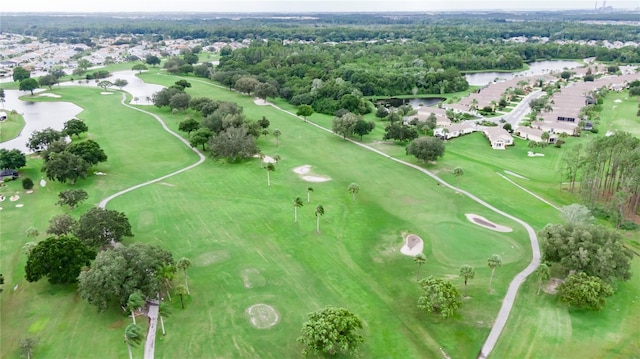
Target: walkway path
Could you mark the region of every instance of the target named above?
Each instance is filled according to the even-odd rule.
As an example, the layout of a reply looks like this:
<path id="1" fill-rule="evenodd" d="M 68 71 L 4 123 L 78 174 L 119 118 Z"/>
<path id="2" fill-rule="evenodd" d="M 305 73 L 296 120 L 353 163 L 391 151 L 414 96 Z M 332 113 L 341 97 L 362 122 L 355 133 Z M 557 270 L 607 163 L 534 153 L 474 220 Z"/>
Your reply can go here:
<path id="1" fill-rule="evenodd" d="M 154 359 L 155 343 L 155 338 L 157 329 L 157 325 L 159 310 L 159 302 L 156 300 L 148 300 L 147 302 L 148 310 L 147 315 L 149 318 L 149 325 L 145 343 L 144 352 L 144 359 Z"/>
<path id="2" fill-rule="evenodd" d="M 135 107 L 125 103 L 126 97 L 124 93 L 121 102 L 122 105 L 129 108 L 146 114 L 155 118 L 160 123 L 164 130 L 168 132 L 177 138 L 186 145 L 199 156 L 199 160 L 195 163 L 191 165 L 158 178 L 124 189 L 102 200 L 98 206 L 101 208 L 105 208 L 109 201 L 117 197 L 134 190 L 148 185 L 154 183 L 159 182 L 165 179 L 186 171 L 191 169 L 201 164 L 206 158 L 197 148 L 191 147 L 188 141 L 178 134 L 169 129 L 159 116 L 144 110 Z"/>

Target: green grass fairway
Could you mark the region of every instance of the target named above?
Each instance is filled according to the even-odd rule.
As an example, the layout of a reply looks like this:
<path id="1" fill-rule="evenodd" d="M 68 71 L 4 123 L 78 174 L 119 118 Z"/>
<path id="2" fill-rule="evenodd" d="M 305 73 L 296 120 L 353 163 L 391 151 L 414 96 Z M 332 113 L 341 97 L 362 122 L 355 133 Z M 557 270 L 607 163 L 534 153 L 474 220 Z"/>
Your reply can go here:
<path id="1" fill-rule="evenodd" d="M 598 127 L 603 136 L 608 131 L 623 131 L 628 132 L 640 138 L 640 117 L 637 116 L 638 106 L 638 97 L 630 97 L 628 90 L 620 92 L 611 91 L 606 98 L 601 115 L 601 123 Z"/>
<path id="2" fill-rule="evenodd" d="M 3 142 L 11 140 L 17 137 L 25 126 L 25 122 L 23 118 L 20 114 L 16 113 L 12 113 L 11 111 L 5 110 L 4 111 L 7 115 L 7 119 L 1 122 L 0 123 L 0 142 Z"/>
<path id="3" fill-rule="evenodd" d="M 157 244 L 194 263 L 189 272 L 191 294 L 186 300 L 186 311 L 174 297 L 173 315 L 166 320 L 167 336 L 156 336 L 156 358 L 301 358 L 296 340 L 307 313 L 328 305 L 345 306 L 364 319 L 366 339 L 361 358 L 438 358 L 441 349 L 454 358 L 475 358 L 489 332 L 510 280 L 530 262 L 531 250 L 526 231 L 516 223 L 486 209 L 418 171 L 361 148 L 269 106 L 255 106 L 253 99 L 209 84 L 206 80 L 186 77 L 194 86 L 187 91 L 194 97 L 203 96 L 240 103 L 247 117 L 256 120 L 265 115 L 271 122 L 270 128 L 283 131 L 277 147 L 274 136 L 260 137 L 257 144 L 264 154 L 282 156 L 267 188 L 266 172 L 256 158 L 235 164 L 210 159 L 188 171 L 115 198 L 106 207 L 127 213 L 136 237 L 125 239 L 125 244 L 137 242 Z M 0 354 L 1 358 L 18 358 L 17 344 L 20 337 L 31 335 L 41 339 L 36 351 L 37 358 L 122 358 L 128 354 L 121 335 L 129 319 L 115 306 L 100 314 L 79 297 L 73 286 L 52 286 L 45 282 L 29 283 L 24 280 L 26 229 L 33 226 L 44 232 L 50 217 L 69 210 L 54 206 L 59 190 L 81 187 L 89 192 L 89 201 L 70 213 L 76 217 L 112 193 L 196 163 L 197 155 L 164 130 L 154 118 L 119 105 L 120 95 L 102 96 L 99 89 L 69 87 L 52 90 L 85 109 L 78 117 L 86 121 L 91 131 L 86 136 L 97 141 L 110 159 L 93 169 L 108 175 L 90 177 L 72 186 L 52 182 L 30 194 L 24 194 L 16 181 L 1 189 L 2 193 L 20 192 L 23 209 L 5 202 L 1 217 L 0 269 L 6 279 L 1 299 Z M 561 189 L 558 171 L 564 149 L 544 148 L 545 157 L 529 158 L 524 142 L 506 151 L 492 151 L 480 133 L 448 142 L 445 158 L 436 165 L 425 165 L 451 183 L 456 181 L 450 170 L 460 165 L 466 171 L 459 186 L 539 228 L 557 218 L 557 211 L 495 174 L 508 169 L 529 179 L 508 178 L 560 205 L 572 203 L 572 195 Z M 469 297 L 456 316 L 445 321 L 417 310 L 416 263 L 400 253 L 405 233 L 415 233 L 425 241 L 426 264 L 421 269 L 422 277 L 431 274 L 451 280 L 461 292 L 464 284 L 457 274 L 462 263 L 476 266 L 476 278 L 469 281 Z M 536 333 L 509 326 L 504 334 L 517 344 L 503 348 L 493 357 L 538 357 L 562 344 L 554 341 L 540 349 L 526 346 Z M 272 306 L 279 317 L 277 324 L 264 330 L 253 327 L 247 309 L 256 304 Z M 364 141 L 399 158 L 415 163 L 402 147 L 378 141 L 381 136 L 371 134 Z M 469 222 L 464 213 L 474 213 L 514 230 L 509 233 L 494 232 Z M 176 131 L 179 121 L 192 114 L 138 106 L 162 117 L 168 126 Z M 292 169 L 309 164 L 314 174 L 332 177 L 329 182 L 313 183 L 302 180 Z M 502 255 L 505 264 L 495 272 L 494 293 L 488 293 L 490 271 L 485 262 L 494 253 Z M 180 78 L 152 71 L 139 75 L 146 81 L 169 85 Z M 299 209 L 298 223 L 294 223 L 292 200 L 298 195 L 306 200 L 306 187 L 314 187 L 310 203 Z M 518 315 L 530 321 L 526 294 L 536 285 L 529 281 L 519 296 Z M 23 174 L 39 180 L 41 161 L 31 158 Z M 562 308 L 552 301 L 543 301 L 540 308 L 559 318 Z M 321 218 L 321 232 L 316 234 L 314 209 L 322 203 L 327 213 Z M 615 320 L 636 335 L 631 318 L 620 316 Z M 346 190 L 351 181 L 361 185 L 355 201 Z M 309 120 L 326 125 L 332 117 L 315 114 Z M 633 296 L 624 294 L 614 299 L 626 304 Z M 640 287 L 636 281 L 623 284 L 631 291 Z M 557 335 L 566 335 L 566 317 Z M 136 348 L 134 356 L 142 357 L 142 348 Z M 601 347 L 602 353 L 610 353 L 610 347 Z M 600 319 L 614 329 L 605 316 Z"/>

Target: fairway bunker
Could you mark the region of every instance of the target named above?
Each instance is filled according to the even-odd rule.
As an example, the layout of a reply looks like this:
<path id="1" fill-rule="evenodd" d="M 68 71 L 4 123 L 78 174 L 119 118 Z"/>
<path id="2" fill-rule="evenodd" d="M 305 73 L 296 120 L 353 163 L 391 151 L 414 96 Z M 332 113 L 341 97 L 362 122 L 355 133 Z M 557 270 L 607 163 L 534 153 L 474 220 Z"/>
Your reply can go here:
<path id="1" fill-rule="evenodd" d="M 301 179 L 308 182 L 314 182 L 316 183 L 321 182 L 325 182 L 331 180 L 331 177 L 319 175 L 314 175 L 310 174 L 311 172 L 311 165 L 304 165 L 294 168 L 293 171 L 294 173 L 298 174 Z"/>
<path id="2" fill-rule="evenodd" d="M 423 240 L 418 236 L 414 234 L 410 234 L 405 237 L 404 244 L 400 250 L 402 254 L 409 256 L 415 256 L 423 252 L 424 244 Z"/>
<path id="3" fill-rule="evenodd" d="M 481 216 L 474 214 L 469 214 L 465 214 L 465 215 L 469 221 L 476 224 L 489 229 L 500 232 L 513 232 L 512 228 L 496 224 Z"/>
<path id="4" fill-rule="evenodd" d="M 255 304 L 246 309 L 246 313 L 250 322 L 253 327 L 260 329 L 267 329 L 273 326 L 279 322 L 280 317 L 276 310 L 272 306 L 265 304 Z"/>

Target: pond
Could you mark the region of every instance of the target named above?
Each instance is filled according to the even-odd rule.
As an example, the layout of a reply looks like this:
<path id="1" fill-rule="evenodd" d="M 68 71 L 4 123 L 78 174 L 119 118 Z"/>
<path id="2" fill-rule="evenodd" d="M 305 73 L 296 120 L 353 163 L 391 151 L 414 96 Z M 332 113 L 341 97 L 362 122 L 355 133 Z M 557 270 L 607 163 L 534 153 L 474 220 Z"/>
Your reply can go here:
<path id="1" fill-rule="evenodd" d="M 44 129 L 50 127 L 56 130 L 62 130 L 65 122 L 73 118 L 82 111 L 82 108 L 72 103 L 66 102 L 42 102 L 20 101 L 19 97 L 29 93 L 16 90 L 5 90 L 5 102 L 4 107 L 7 112 L 14 110 L 23 115 L 26 124 L 19 136 L 14 139 L 0 143 L 0 148 L 9 149 L 18 149 L 25 153 L 30 153 L 26 146 L 27 141 L 33 131 L 39 131 Z"/>
<path id="2" fill-rule="evenodd" d="M 127 80 L 128 84 L 122 90 L 131 94 L 134 99 L 138 97 L 138 101 L 131 101 L 132 104 L 139 105 L 153 105 L 151 99 L 154 93 L 166 88 L 160 85 L 146 83 L 136 76 L 137 71 L 126 70 L 124 71 L 113 72 L 110 77 L 105 80 L 113 82 L 117 79 L 122 79 Z M 82 86 L 97 87 L 97 84 L 95 80 L 90 80 L 87 84 L 86 80 L 78 80 L 73 82 L 65 82 L 60 84 L 63 86 Z M 119 88 L 111 87 L 110 90 L 116 90 Z"/>
<path id="3" fill-rule="evenodd" d="M 471 86 L 483 86 L 493 81 L 497 78 L 507 80 L 517 77 L 524 77 L 542 75 L 558 71 L 564 70 L 565 68 L 570 69 L 578 67 L 582 65 L 580 62 L 568 60 L 552 60 L 548 61 L 543 61 L 533 62 L 529 64 L 529 70 L 510 73 L 496 72 L 481 72 L 464 75 Z"/>
<path id="4" fill-rule="evenodd" d="M 414 109 L 418 109 L 421 107 L 427 107 L 436 105 L 441 102 L 445 100 L 444 98 L 402 98 L 404 99 L 396 98 L 391 98 L 387 99 L 382 99 L 375 102 L 376 105 L 381 104 L 387 107 L 398 107 L 405 104 L 410 104 Z"/>

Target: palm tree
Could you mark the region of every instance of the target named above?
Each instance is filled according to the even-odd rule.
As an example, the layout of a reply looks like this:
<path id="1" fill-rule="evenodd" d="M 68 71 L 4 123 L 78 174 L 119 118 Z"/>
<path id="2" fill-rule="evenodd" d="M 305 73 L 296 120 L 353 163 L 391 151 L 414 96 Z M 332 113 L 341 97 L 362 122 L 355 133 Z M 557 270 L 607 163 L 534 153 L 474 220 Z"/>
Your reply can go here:
<path id="1" fill-rule="evenodd" d="M 265 136 L 265 139 L 266 137 L 269 133 L 270 132 L 266 129 L 263 129 L 261 132 L 261 134 Z"/>
<path id="2" fill-rule="evenodd" d="M 414 262 L 417 263 L 418 267 L 417 274 L 417 280 L 419 280 L 420 270 L 422 265 L 426 262 L 427 258 L 425 254 L 421 253 L 418 253 L 414 258 Z"/>
<path id="3" fill-rule="evenodd" d="M 135 347 L 141 343 L 143 339 L 142 329 L 137 324 L 131 323 L 125 328 L 124 337 L 124 342 L 128 345 L 129 358 L 132 359 L 133 357 L 131 349 L 133 347 Z"/>
<path id="4" fill-rule="evenodd" d="M 355 200 L 355 197 L 358 192 L 359 192 L 360 188 L 358 184 L 356 183 L 351 183 L 348 187 L 348 192 L 352 194 L 352 199 Z"/>
<path id="5" fill-rule="evenodd" d="M 171 312 L 168 306 L 165 302 L 160 302 L 159 309 L 159 314 L 162 332 L 163 336 L 166 335 L 163 318 L 165 317 L 169 317 L 171 314 Z"/>
<path id="6" fill-rule="evenodd" d="M 460 274 L 464 279 L 464 283 L 465 287 L 464 292 L 464 297 L 468 296 L 467 295 L 467 285 L 468 279 L 473 279 L 475 275 L 475 269 L 469 265 L 463 265 L 460 269 Z"/>
<path id="7" fill-rule="evenodd" d="M 178 285 L 176 288 L 176 290 L 180 298 L 181 305 L 182 309 L 185 309 L 184 302 L 184 298 L 183 298 L 186 293 L 186 290 L 184 286 L 182 285 Z"/>
<path id="8" fill-rule="evenodd" d="M 23 253 L 29 256 L 38 243 L 34 242 L 28 242 L 23 245 Z"/>
<path id="9" fill-rule="evenodd" d="M 472 112 L 478 109 L 478 101 L 475 97 L 474 99 L 472 99 L 470 108 L 469 108 Z"/>
<path id="10" fill-rule="evenodd" d="M 186 270 L 190 267 L 192 263 L 191 262 L 188 258 L 184 257 L 183 257 L 176 262 L 176 268 L 182 270 L 183 272 L 185 283 L 185 287 L 188 295 L 189 294 L 190 296 L 190 293 L 188 285 L 188 280 Z"/>
<path id="11" fill-rule="evenodd" d="M 500 255 L 494 254 L 488 260 L 488 266 L 492 269 L 489 286 L 490 292 L 492 289 L 492 281 L 494 274 L 494 272 L 496 267 L 500 267 L 502 264 L 502 259 Z"/>
<path id="12" fill-rule="evenodd" d="M 268 162 L 270 163 L 266 163 L 265 168 L 267 172 L 268 187 L 269 186 L 270 188 L 270 173 L 271 171 L 275 171 L 276 169 L 274 165 L 275 164 Z"/>
<path id="13" fill-rule="evenodd" d="M 455 186 L 459 187 L 460 177 L 464 174 L 464 170 L 460 167 L 456 167 L 455 169 L 454 167 L 453 174 L 456 176 L 457 180 L 457 185 Z"/>
<path id="14" fill-rule="evenodd" d="M 281 135 L 281 131 L 278 129 L 274 129 L 273 134 L 276 138 L 276 145 L 278 148 L 279 144 L 279 136 Z"/>
<path id="15" fill-rule="evenodd" d="M 171 281 L 176 278 L 175 277 L 176 269 L 174 265 L 170 264 L 165 264 L 160 267 L 159 274 L 159 276 L 163 281 L 167 295 L 169 301 L 173 301 L 170 295 Z"/>
<path id="16" fill-rule="evenodd" d="M 550 269 L 548 265 L 544 263 L 541 263 L 537 268 L 535 272 L 537 274 L 538 278 L 538 288 L 537 295 L 539 295 L 543 281 L 549 278 L 550 274 Z"/>
<path id="17" fill-rule="evenodd" d="M 316 220 L 317 233 L 320 233 L 319 225 L 320 221 L 320 218 L 325 212 L 324 208 L 322 204 L 319 204 L 316 208 L 315 212 Z"/>
<path id="18" fill-rule="evenodd" d="M 308 187 L 307 190 L 307 201 L 309 204 L 310 200 L 310 192 L 312 192 L 315 190 L 311 187 Z"/>
<path id="19" fill-rule="evenodd" d="M 294 222 L 298 223 L 297 222 L 297 210 L 298 208 L 303 206 L 304 205 L 303 202 L 300 197 L 296 197 L 293 202 L 294 212 Z"/>
<path id="20" fill-rule="evenodd" d="M 135 292 L 130 294 L 127 303 L 127 308 L 130 310 L 133 323 L 134 324 L 136 324 L 135 313 L 135 311 L 140 309 L 145 304 L 145 300 L 141 293 L 137 291 Z"/>

